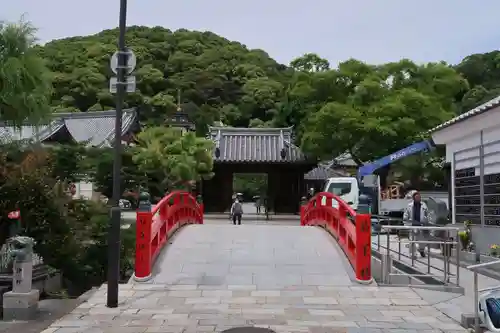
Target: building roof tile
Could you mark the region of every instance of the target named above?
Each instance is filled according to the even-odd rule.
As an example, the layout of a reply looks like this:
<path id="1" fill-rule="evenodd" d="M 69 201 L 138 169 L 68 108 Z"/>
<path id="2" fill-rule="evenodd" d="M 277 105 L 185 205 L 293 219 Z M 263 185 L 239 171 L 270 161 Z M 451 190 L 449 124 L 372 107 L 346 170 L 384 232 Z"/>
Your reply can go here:
<path id="1" fill-rule="evenodd" d="M 320 166 L 305 174 L 304 177 L 305 180 L 325 180 L 332 177 L 341 177 L 346 175 L 342 173 L 337 171 L 336 171 L 324 166 Z"/>
<path id="2" fill-rule="evenodd" d="M 215 162 L 242 163 L 279 163 L 302 162 L 306 161 L 307 159 L 300 149 L 292 143 L 292 128 L 245 128 L 223 127 L 210 127 L 209 137 L 215 142 L 216 147 L 214 153 Z"/>
<path id="3" fill-rule="evenodd" d="M 499 96 L 487 102 L 480 105 L 475 108 L 460 115 L 444 123 L 433 128 L 429 132 L 431 133 L 443 129 L 461 121 L 465 120 L 488 111 L 500 105 L 500 96 Z"/>
<path id="4" fill-rule="evenodd" d="M 39 142 L 43 142 L 59 131 L 66 129 L 74 140 L 81 143 L 85 142 L 90 146 L 102 147 L 107 146 L 111 146 L 114 139 L 115 110 L 109 111 L 78 112 L 70 113 L 58 113 L 54 114 L 51 121 L 47 124 L 38 126 L 28 125 L 24 125 L 19 129 L 9 126 L 0 124 L 0 139 L 21 140 L 34 140 Z M 135 109 L 128 109 L 123 111 L 122 126 L 122 130 L 125 134 L 134 122 L 137 116 Z"/>

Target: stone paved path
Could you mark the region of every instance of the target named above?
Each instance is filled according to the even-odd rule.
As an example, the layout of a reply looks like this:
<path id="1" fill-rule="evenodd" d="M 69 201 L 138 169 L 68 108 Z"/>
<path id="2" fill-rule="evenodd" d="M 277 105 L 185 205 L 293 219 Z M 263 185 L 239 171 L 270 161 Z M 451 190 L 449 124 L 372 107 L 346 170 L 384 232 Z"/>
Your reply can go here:
<path id="1" fill-rule="evenodd" d="M 217 286 L 232 285 L 256 285 L 261 289 L 284 286 L 311 285 L 349 285 L 353 284 L 346 270 L 352 271 L 343 254 L 329 234 L 318 228 L 310 227 L 267 225 L 246 225 L 234 226 L 229 224 L 222 225 L 190 225 L 180 232 L 158 260 L 156 274 L 152 282 L 163 284 L 193 284 Z"/>
<path id="2" fill-rule="evenodd" d="M 268 327 L 278 332 L 466 332 L 460 326 L 430 305 L 410 288 L 363 286 L 352 283 L 352 273 L 341 251 L 326 232 L 314 227 L 263 225 L 197 225 L 183 228 L 159 259 L 154 278 L 149 283 L 121 285 L 119 309 L 105 308 L 105 286 L 74 311 L 53 324 L 45 333 L 69 333 L 84 332 L 95 333 L 194 332 L 220 332 L 225 329 L 242 326 L 259 326 Z"/>

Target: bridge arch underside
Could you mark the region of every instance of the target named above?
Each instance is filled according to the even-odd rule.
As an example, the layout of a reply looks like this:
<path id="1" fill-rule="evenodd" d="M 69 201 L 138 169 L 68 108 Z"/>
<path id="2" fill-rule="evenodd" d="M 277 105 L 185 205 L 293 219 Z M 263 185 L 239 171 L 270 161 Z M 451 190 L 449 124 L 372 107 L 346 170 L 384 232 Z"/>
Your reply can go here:
<path id="1" fill-rule="evenodd" d="M 203 180 L 201 188 L 205 212 L 216 212 L 220 213 L 228 210 L 231 204 L 233 192 L 233 175 L 239 173 L 256 173 L 267 174 L 268 183 L 267 190 L 267 197 L 269 198 L 270 212 L 277 213 L 297 214 L 300 210 L 300 198 L 305 195 L 304 190 L 304 174 L 314 167 L 314 164 L 291 163 L 225 163 L 223 162 L 214 164 L 214 177 L 209 180 Z"/>
<path id="2" fill-rule="evenodd" d="M 172 285 L 198 285 L 211 286 L 215 289 L 230 286 L 241 286 L 241 290 L 291 289 L 295 286 L 348 286 L 353 284 L 353 272 L 342 251 L 328 233 L 317 227 L 286 226 L 278 225 L 243 225 L 239 226 L 225 225 L 189 225 L 180 230 L 169 245 L 165 247 L 154 266 L 152 283 Z"/>

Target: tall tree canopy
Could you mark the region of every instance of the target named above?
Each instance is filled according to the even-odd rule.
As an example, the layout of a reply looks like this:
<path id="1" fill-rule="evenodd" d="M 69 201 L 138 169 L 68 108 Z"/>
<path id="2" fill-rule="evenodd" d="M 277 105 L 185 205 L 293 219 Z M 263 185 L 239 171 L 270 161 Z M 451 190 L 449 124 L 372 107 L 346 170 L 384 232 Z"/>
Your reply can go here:
<path id="1" fill-rule="evenodd" d="M 33 123 L 38 123 L 51 113 L 49 106 L 51 90 L 50 73 L 43 60 L 36 52 L 34 46 L 36 41 L 35 36 L 36 29 L 28 22 L 22 21 L 16 23 L 0 22 L 0 120 L 18 126 L 27 119 Z"/>
<path id="2" fill-rule="evenodd" d="M 136 73 L 139 90 L 127 96 L 126 107 L 139 107 L 141 121 L 151 127 L 163 125 L 180 104 L 195 122 L 199 136 L 205 134 L 208 126 L 219 120 L 230 126 L 274 127 L 294 126 L 297 135 L 296 140 L 306 152 L 321 158 L 330 158 L 350 151 L 358 163 L 384 156 L 417 140 L 428 129 L 500 93 L 499 52 L 468 56 L 457 67 L 443 63 L 416 64 L 406 59 L 392 63 L 372 65 L 351 59 L 334 66 L 317 54 L 308 53 L 292 61 L 289 66 L 279 64 L 261 50 L 250 50 L 242 44 L 228 40 L 210 32 L 199 32 L 182 29 L 173 32 L 160 26 L 152 28 L 133 26 L 127 30 L 127 44 L 137 55 L 138 63 Z M 67 38 L 51 42 L 38 49 L 38 53 L 47 60 L 54 77 L 54 92 L 51 102 L 53 110 L 78 111 L 114 109 L 114 97 L 108 92 L 108 81 L 112 74 L 109 68 L 109 57 L 115 50 L 118 30 L 105 30 L 93 36 Z"/>
<path id="3" fill-rule="evenodd" d="M 246 126 L 257 113 L 263 121 L 272 120 L 272 114 L 267 111 L 274 108 L 277 99 L 281 96 L 288 69 L 272 59 L 262 50 L 249 50 L 238 42 L 232 42 L 210 32 L 194 32 L 182 29 L 174 32 L 160 27 L 151 28 L 134 26 L 127 30 L 127 44 L 136 54 L 138 61 L 136 72 L 138 92 L 127 95 L 126 107 L 141 107 L 140 119 L 153 125 L 160 125 L 168 115 L 175 112 L 177 102 L 196 120 L 197 128 L 204 129 L 215 121 L 221 120 L 225 123 Z M 52 100 L 52 107 L 56 110 L 73 111 L 101 110 L 113 108 L 115 100 L 109 92 L 108 80 L 112 74 L 109 68 L 109 59 L 116 47 L 117 30 L 107 30 L 92 36 L 70 38 L 51 42 L 39 48 L 39 54 L 48 60 L 50 69 L 54 72 L 54 83 L 55 93 Z M 177 101 L 179 89 L 181 100 Z"/>
<path id="4" fill-rule="evenodd" d="M 138 135 L 138 144 L 133 150 L 132 158 L 137 166 L 138 171 L 146 175 L 149 181 L 148 188 L 154 188 L 160 196 L 168 190 L 175 188 L 189 188 L 192 181 L 199 181 L 203 178 L 208 178 L 212 176 L 213 161 L 212 156 L 213 142 L 204 138 L 196 137 L 192 132 L 182 133 L 179 129 L 173 128 L 167 129 L 163 127 L 152 127 L 145 130 Z"/>
<path id="5" fill-rule="evenodd" d="M 454 104 L 456 95 L 467 89 L 467 83 L 455 70 L 444 64 L 436 63 L 417 65 L 408 60 L 377 66 L 370 66 L 355 60 L 350 60 L 339 65 L 339 69 L 327 72 L 331 82 L 332 96 L 335 91 L 335 97 L 325 102 L 317 112 L 309 114 L 302 141 L 304 147 L 318 156 L 329 158 L 348 152 L 353 156 L 354 160 L 361 164 L 374 158 L 385 156 L 412 143 L 430 128 L 441 123 L 454 115 Z"/>

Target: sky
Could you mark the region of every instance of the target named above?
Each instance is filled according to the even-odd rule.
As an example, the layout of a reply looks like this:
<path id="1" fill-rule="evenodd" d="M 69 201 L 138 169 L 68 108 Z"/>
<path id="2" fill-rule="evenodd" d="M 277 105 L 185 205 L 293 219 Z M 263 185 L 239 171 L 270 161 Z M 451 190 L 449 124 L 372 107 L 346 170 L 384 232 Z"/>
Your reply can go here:
<path id="1" fill-rule="evenodd" d="M 376 64 L 408 58 L 419 63 L 444 60 L 454 64 L 470 54 L 489 52 L 500 47 L 500 30 L 498 26 L 499 0 L 420 0 L 416 1 L 400 0 L 228 0 L 128 0 L 128 25 L 162 26 L 174 30 L 181 28 L 214 32 L 230 40 L 236 40 L 253 49 L 262 49 L 281 63 L 287 64 L 293 59 L 306 53 L 316 53 L 329 60 L 333 68 L 341 61 L 353 58 Z M 39 29 L 38 36 L 41 42 L 73 36 L 94 34 L 102 30 L 116 27 L 118 23 L 119 0 L 88 0 L 82 1 L 60 0 L 2 0 L 0 20 L 17 21 L 22 15 Z"/>

